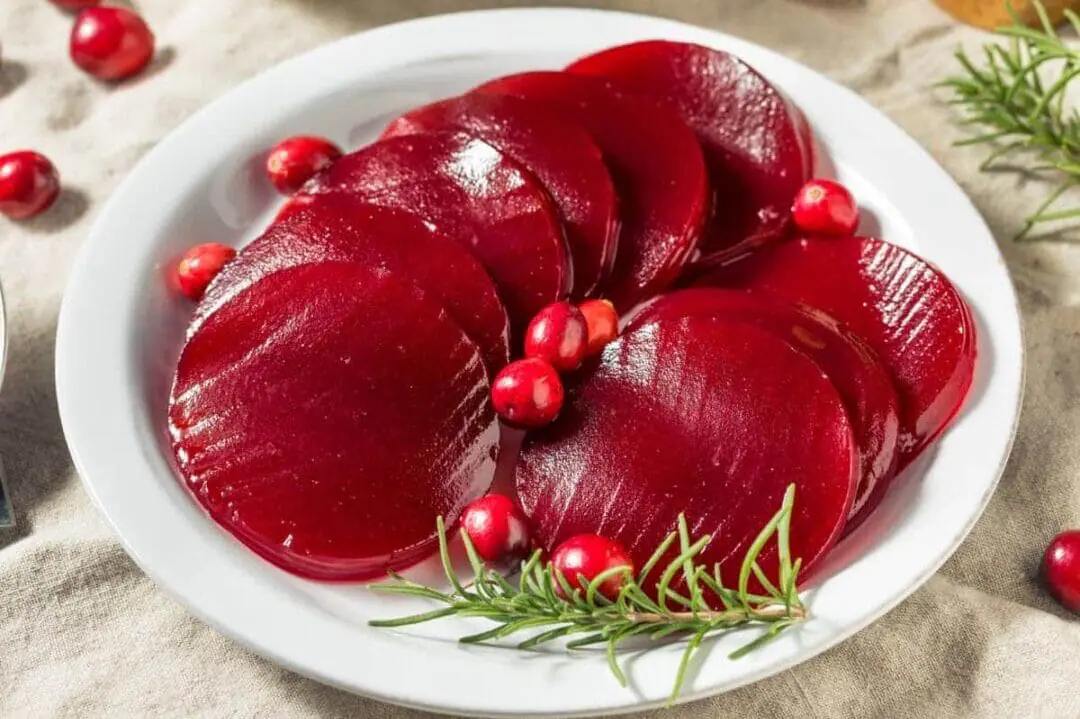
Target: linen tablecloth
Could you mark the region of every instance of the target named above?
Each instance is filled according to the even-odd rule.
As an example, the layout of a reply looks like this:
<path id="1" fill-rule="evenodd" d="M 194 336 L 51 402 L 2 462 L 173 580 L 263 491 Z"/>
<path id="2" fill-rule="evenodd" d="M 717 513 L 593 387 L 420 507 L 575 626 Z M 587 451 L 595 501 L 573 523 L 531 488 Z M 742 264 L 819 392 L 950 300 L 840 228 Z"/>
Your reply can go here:
<path id="1" fill-rule="evenodd" d="M 51 156 L 63 174 L 66 190 L 57 208 L 37 220 L 19 224 L 0 220 L 0 272 L 9 304 L 11 346 L 8 372 L 0 398 L 0 444 L 21 526 L 0 536 L 0 716 L 419 717 L 423 714 L 351 696 L 276 668 L 194 619 L 155 587 L 125 555 L 76 477 L 60 428 L 53 381 L 54 336 L 60 300 L 71 263 L 95 217 L 114 188 L 145 152 L 201 106 L 269 65 L 330 40 L 388 22 L 442 12 L 519 4 L 460 0 L 139 0 L 138 6 L 156 32 L 160 49 L 156 65 L 138 81 L 110 89 L 77 72 L 66 56 L 70 21 L 44 0 L 4 0 L 0 5 L 0 152 L 29 147 Z M 1027 386 L 1020 434 L 1000 487 L 978 527 L 938 575 L 886 617 L 832 651 L 767 681 L 720 697 L 667 711 L 671 719 L 730 716 L 871 717 L 1080 717 L 1080 622 L 1046 597 L 1037 580 L 1038 559 L 1047 542 L 1061 528 L 1080 526 L 1080 247 L 1063 239 L 1017 243 L 1010 238 L 1046 193 L 1046 184 L 1008 174 L 979 174 L 979 150 L 952 147 L 949 110 L 934 99 L 931 83 L 952 67 L 951 54 L 958 44 L 976 45 L 986 35 L 956 23 L 926 0 L 601 0 L 589 5 L 668 16 L 728 32 L 775 49 L 857 90 L 921 142 L 970 193 L 996 233 L 1019 290 L 1026 328 Z"/>

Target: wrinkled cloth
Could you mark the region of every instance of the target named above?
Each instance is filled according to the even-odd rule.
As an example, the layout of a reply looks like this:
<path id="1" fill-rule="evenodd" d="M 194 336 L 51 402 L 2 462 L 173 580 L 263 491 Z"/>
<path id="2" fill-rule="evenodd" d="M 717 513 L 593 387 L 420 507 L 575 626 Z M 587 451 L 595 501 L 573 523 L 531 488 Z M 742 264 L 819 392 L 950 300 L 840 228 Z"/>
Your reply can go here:
<path id="1" fill-rule="evenodd" d="M 422 713 L 384 705 L 320 685 L 261 659 L 192 617 L 154 586 L 125 554 L 77 479 L 61 432 L 53 381 L 54 334 L 64 284 L 82 240 L 113 189 L 144 153 L 203 105 L 267 66 L 333 39 L 385 23 L 433 13 L 518 4 L 464 0 L 138 0 L 157 35 L 160 49 L 155 65 L 139 80 L 114 88 L 95 83 L 75 69 L 65 53 L 70 20 L 44 0 L 5 0 L 0 5 L 0 151 L 31 147 L 54 158 L 67 187 L 56 209 L 33 221 L 17 224 L 0 219 L 0 273 L 7 297 L 11 348 L 0 404 L 0 445 L 20 525 L 0 535 L 0 716 L 421 717 Z M 835 649 L 780 675 L 726 695 L 666 711 L 667 719 L 739 716 L 858 717 L 1080 717 L 1080 618 L 1063 612 L 1042 590 L 1036 574 L 1041 552 L 1057 530 L 1080 526 L 1080 246 L 1063 237 L 1017 243 L 1011 238 L 1050 189 L 1046 183 L 1008 173 L 980 174 L 981 149 L 954 147 L 950 111 L 935 96 L 931 84 L 955 66 L 950 55 L 959 44 L 975 47 L 988 36 L 954 22 L 928 0 L 595 0 L 591 5 L 667 16 L 737 35 L 777 50 L 855 89 L 922 143 L 970 194 L 995 231 L 1018 287 L 1025 324 L 1028 369 L 1023 416 L 1012 457 L 992 503 L 968 539 L 939 573 L 891 613 Z"/>

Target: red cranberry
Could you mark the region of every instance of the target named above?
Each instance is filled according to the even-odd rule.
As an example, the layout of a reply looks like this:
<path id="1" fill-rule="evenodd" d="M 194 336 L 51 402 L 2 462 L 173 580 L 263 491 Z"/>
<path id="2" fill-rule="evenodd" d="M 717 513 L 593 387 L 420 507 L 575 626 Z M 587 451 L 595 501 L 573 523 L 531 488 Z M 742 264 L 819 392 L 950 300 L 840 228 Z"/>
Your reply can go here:
<path id="1" fill-rule="evenodd" d="M 37 152 L 29 151 L 18 151 L 0 157 L 0 212 L 9 218 L 19 220 L 33 217 L 48 209 L 56 200 L 60 192 L 60 179 L 57 170 L 47 158 Z"/>
<path id="2" fill-rule="evenodd" d="M 101 80 L 112 81 L 122 80 L 136 75 L 145 69 L 153 57 L 155 44 L 154 35 L 143 19 L 133 11 L 120 7 L 90 7 L 81 11 L 77 17 L 70 36 L 70 56 L 75 64 L 89 74 Z"/>
<path id="3" fill-rule="evenodd" d="M 571 371 L 579 367 L 586 355 L 588 335 L 588 328 L 585 317 L 578 308 L 567 302 L 558 302 L 549 305 L 541 310 L 533 319 L 527 328 L 524 348 L 526 357 L 533 357 L 545 360 L 559 371 Z"/>
<path id="4" fill-rule="evenodd" d="M 485 562 L 494 563 L 523 558 L 528 554 L 530 544 L 527 520 L 522 512 L 510 498 L 500 494 L 490 494 L 468 505 L 462 514 L 461 524 L 478 554 Z"/>
<path id="5" fill-rule="evenodd" d="M 211 281 L 221 270 L 224 266 L 236 256 L 236 250 L 220 243 L 206 243 L 195 246 L 186 252 L 179 263 L 177 270 L 180 288 L 187 297 L 195 301 L 201 299 Z"/>
<path id="6" fill-rule="evenodd" d="M 1044 579 L 1051 594 L 1066 608 L 1074 612 L 1080 612 L 1080 530 L 1065 531 L 1055 537 L 1045 552 L 1042 568 Z"/>
<path id="7" fill-rule="evenodd" d="M 295 136 L 282 141 L 271 150 L 267 160 L 267 172 L 272 183 L 279 192 L 286 195 L 295 193 L 310 179 L 319 172 L 327 168 L 342 156 L 342 151 L 327 139 L 311 136 Z"/>
<path id="8" fill-rule="evenodd" d="M 583 534 L 569 538 L 555 549 L 552 558 L 553 570 L 560 572 L 572 589 L 586 590 L 590 582 L 602 573 L 615 567 L 626 567 L 629 573 L 633 573 L 633 563 L 625 550 L 619 543 L 596 534 Z M 604 581 L 599 591 L 610 600 L 616 599 L 625 580 L 625 575 L 615 574 Z M 558 587 L 559 596 L 564 596 L 562 589 Z"/>
<path id="9" fill-rule="evenodd" d="M 66 11 L 78 11 L 87 8 L 96 6 L 101 4 L 102 0 L 50 0 L 54 5 Z"/>
<path id="10" fill-rule="evenodd" d="M 806 183 L 797 193 L 792 211 L 796 227 L 806 233 L 835 236 L 847 236 L 854 233 L 859 223 L 859 212 L 855 199 L 849 190 L 840 183 L 824 179 L 815 179 Z"/>
<path id="11" fill-rule="evenodd" d="M 520 427 L 531 428 L 541 427 L 553 421 L 561 409 L 564 397 L 563 387 L 558 374 L 554 367 L 546 361 L 535 358 L 528 358 L 510 363 L 497 374 L 492 387 L 492 401 L 497 414 L 509 424 Z"/>
<path id="12" fill-rule="evenodd" d="M 588 329 L 588 340 L 587 355 L 593 355 L 599 353 L 605 346 L 618 337 L 618 315 L 612 303 L 607 300 L 589 300 L 578 306 L 585 318 Z"/>

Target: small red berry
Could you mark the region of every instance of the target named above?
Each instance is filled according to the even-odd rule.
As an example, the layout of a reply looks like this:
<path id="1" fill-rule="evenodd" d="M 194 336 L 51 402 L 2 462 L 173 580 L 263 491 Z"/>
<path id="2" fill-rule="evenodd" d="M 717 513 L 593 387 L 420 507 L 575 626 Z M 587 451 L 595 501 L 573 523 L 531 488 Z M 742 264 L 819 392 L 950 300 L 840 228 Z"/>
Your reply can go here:
<path id="1" fill-rule="evenodd" d="M 311 136 L 297 136 L 283 140 L 272 149 L 268 157 L 266 168 L 271 182 L 280 193 L 287 195 L 297 192 L 310 179 L 319 172 L 330 166 L 342 156 L 342 151 L 327 139 Z"/>
<path id="2" fill-rule="evenodd" d="M 491 494 L 477 500 L 466 507 L 461 518 L 461 524 L 478 554 L 485 562 L 494 563 L 523 558 L 528 554 L 530 545 L 527 519 L 510 498 L 500 494 Z"/>
<path id="3" fill-rule="evenodd" d="M 859 211 L 855 199 L 849 190 L 840 183 L 824 179 L 815 179 L 806 183 L 797 193 L 792 210 L 795 224 L 798 229 L 806 233 L 836 236 L 847 236 L 854 233 L 859 223 Z"/>
<path id="4" fill-rule="evenodd" d="M 518 427 L 535 428 L 543 426 L 553 421 L 561 409 L 564 397 L 564 390 L 558 374 L 552 365 L 542 359 L 528 358 L 510 363 L 499 372 L 492 385 L 492 400 L 496 412 L 507 423 Z"/>
<path id="5" fill-rule="evenodd" d="M 588 329 L 588 340 L 587 355 L 593 355 L 599 353 L 608 344 L 618 337 L 618 315 L 612 303 L 607 300 L 589 300 L 578 306 L 585 318 Z"/>
<path id="6" fill-rule="evenodd" d="M 81 11 L 77 17 L 70 36 L 70 56 L 75 64 L 89 74 L 99 79 L 109 81 L 119 81 L 136 75 L 145 69 L 154 55 L 155 39 L 151 30 L 140 16 L 128 9 L 120 7 L 90 7 Z"/>
<path id="7" fill-rule="evenodd" d="M 582 312 L 573 304 L 566 302 L 558 302 L 546 306 L 533 318 L 526 331 L 524 351 L 526 357 L 533 357 L 545 360 L 561 372 L 571 371 L 579 367 L 586 355 L 588 340 L 588 325 Z"/>
<path id="8" fill-rule="evenodd" d="M 187 297 L 195 301 L 201 299 L 210 283 L 227 263 L 236 256 L 236 250 L 220 243 L 204 243 L 189 249 L 183 256 L 178 266 L 177 271 L 180 288 Z"/>
<path id="9" fill-rule="evenodd" d="M 633 563 L 625 550 L 619 543 L 596 534 L 584 534 L 571 537 L 557 547 L 552 555 L 552 565 L 555 571 L 560 572 L 572 589 L 586 590 L 590 582 L 602 573 L 616 567 L 627 567 L 627 573 L 633 573 Z M 614 574 L 605 580 L 600 588 L 600 592 L 610 600 L 616 599 L 626 578 L 625 574 Z M 565 595 L 560 586 L 556 586 L 561 597 Z M 586 582 L 581 582 L 582 576 Z"/>
<path id="10" fill-rule="evenodd" d="M 1045 552 L 1042 568 L 1044 580 L 1050 592 L 1063 606 L 1071 611 L 1080 613 L 1080 530 L 1065 531 L 1055 537 Z"/>
<path id="11" fill-rule="evenodd" d="M 66 11 L 78 11 L 89 7 L 93 7 L 101 4 L 102 0 L 50 0 L 54 5 Z"/>
<path id="12" fill-rule="evenodd" d="M 54 203 L 60 192 L 60 177 L 54 165 L 43 155 L 32 151 L 18 151 L 0 157 L 0 213 L 12 219 L 18 220 L 30 218 L 43 212 Z"/>

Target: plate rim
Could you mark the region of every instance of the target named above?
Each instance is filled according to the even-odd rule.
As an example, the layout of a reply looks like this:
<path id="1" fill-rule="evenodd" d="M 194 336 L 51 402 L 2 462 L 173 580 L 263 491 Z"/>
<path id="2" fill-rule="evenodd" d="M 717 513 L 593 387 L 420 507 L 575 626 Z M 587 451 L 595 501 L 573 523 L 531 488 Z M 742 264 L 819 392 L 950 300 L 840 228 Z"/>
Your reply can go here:
<path id="1" fill-rule="evenodd" d="M 438 712 L 466 711 L 478 715 L 516 715 L 520 712 L 488 705 L 479 709 L 475 704 L 415 702 L 402 692 L 391 694 L 339 680 L 280 653 L 263 642 L 220 622 L 216 614 L 175 587 L 142 554 L 117 522 L 88 467 L 101 465 L 100 455 L 91 459 L 80 427 L 77 384 L 80 373 L 71 356 L 81 309 L 75 303 L 79 288 L 86 284 L 91 255 L 110 222 L 140 174 L 147 171 L 187 129 L 205 122 L 222 108 L 276 76 L 309 63 L 320 54 L 328 56 L 355 43 L 370 42 L 373 37 L 390 36 L 468 19 L 477 22 L 503 22 L 505 18 L 539 18 L 547 24 L 590 16 L 631 23 L 648 23 L 659 34 L 674 30 L 713 39 L 710 44 L 733 48 L 752 48 L 754 54 L 769 58 L 770 63 L 795 66 L 821 79 L 907 139 L 954 187 L 986 231 L 998 262 L 1005 263 L 984 220 L 961 189 L 913 138 L 854 92 L 769 49 L 717 31 L 651 15 L 591 9 L 561 8 L 513 8 L 464 12 L 426 17 L 378 27 L 333 41 L 277 65 L 244 82 L 207 104 L 176 128 L 140 161 L 114 192 L 90 232 L 73 267 L 61 306 L 56 347 L 56 387 L 62 425 L 81 481 L 131 557 L 155 583 L 198 618 L 262 656 L 316 680 L 383 701 Z M 722 689 L 707 687 L 687 692 L 679 702 L 692 700 L 737 688 L 785 670 L 835 646 L 890 611 L 928 580 L 959 546 L 981 516 L 1002 475 L 1016 434 L 1024 390 L 1025 358 L 1022 320 L 1012 279 L 1005 270 L 1006 285 L 1017 326 L 1018 350 L 1014 392 L 1010 395 L 1014 403 L 1007 438 L 992 478 L 973 512 L 945 551 L 905 589 L 859 622 L 855 622 L 806 653 L 772 665 Z M 628 693 L 629 701 L 589 709 L 575 708 L 571 712 L 542 710 L 531 713 L 550 715 L 582 715 L 633 711 L 658 705 L 663 699 L 642 700 Z M 986 334 L 981 326 L 980 338 Z"/>

